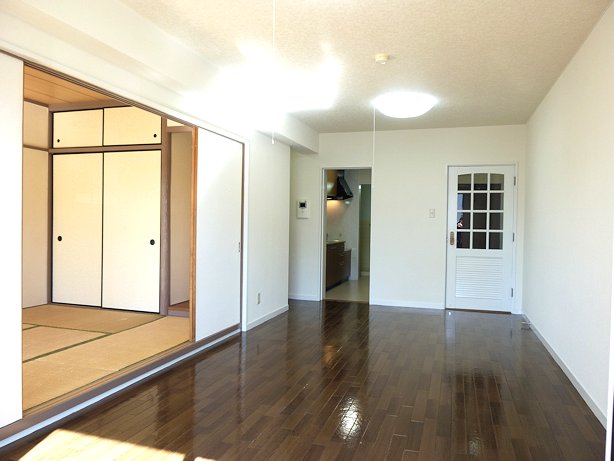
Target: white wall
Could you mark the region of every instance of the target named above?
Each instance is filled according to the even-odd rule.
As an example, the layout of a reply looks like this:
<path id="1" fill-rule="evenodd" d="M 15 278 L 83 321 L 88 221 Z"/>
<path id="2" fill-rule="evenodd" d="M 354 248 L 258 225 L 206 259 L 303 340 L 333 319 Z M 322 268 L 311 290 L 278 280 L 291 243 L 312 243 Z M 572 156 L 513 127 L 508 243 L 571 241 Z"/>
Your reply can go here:
<path id="1" fill-rule="evenodd" d="M 48 149 L 49 145 L 49 112 L 48 107 L 28 102 L 24 102 L 23 107 L 24 112 L 23 119 L 23 142 L 24 146 L 44 149 Z"/>
<path id="2" fill-rule="evenodd" d="M 603 422 L 607 400 L 608 361 L 612 271 L 612 221 L 614 214 L 614 88 L 612 84 L 614 73 L 614 7 L 610 7 L 532 117 L 528 124 L 527 183 L 526 237 L 524 282 L 525 286 L 524 305 L 526 315 L 554 352 L 563 368 L 568 370 L 584 397 Z"/>
<path id="3" fill-rule="evenodd" d="M 372 168 L 372 134 L 368 132 L 356 133 L 326 134 L 320 135 L 320 154 L 303 154 L 293 149 L 291 155 L 290 207 L 291 205 L 290 227 L 289 297 L 293 299 L 320 300 L 322 295 L 321 290 L 323 249 L 322 242 L 322 223 L 325 197 L 323 190 L 323 169 L 344 168 Z M 298 199 L 307 199 L 311 207 L 311 217 L 307 219 L 297 219 L 294 210 Z"/>
<path id="4" fill-rule="evenodd" d="M 192 163 L 192 133 L 182 133 L 171 133 L 171 136 L 170 226 L 170 301 L 171 305 L 189 300 L 191 255 L 191 215 L 192 205 L 191 201 Z"/>
<path id="5" fill-rule="evenodd" d="M 49 237 L 48 233 L 49 191 L 49 162 L 47 149 L 48 145 L 48 137 L 49 115 L 46 107 L 26 102 L 24 106 L 23 127 L 23 146 L 32 146 L 23 149 L 23 225 L 22 236 L 23 240 L 22 273 L 22 307 L 27 307 L 45 304 L 48 300 L 48 255 Z M 32 147 L 41 148 L 42 150 L 30 148 Z"/>
<path id="6" fill-rule="evenodd" d="M 0 291 L 2 295 L 2 320 L 0 324 L 0 345 L 3 352 L 0 356 L 0 368 L 2 375 L 0 382 L 0 428 L 21 418 L 22 412 L 22 384 L 21 311 L 22 307 L 21 278 L 22 257 L 21 253 L 22 231 L 21 221 L 22 217 L 21 201 L 22 195 L 22 145 L 23 67 L 21 61 L 0 53 L 0 138 L 2 142 L 2 166 L 0 170 L 0 194 L 3 198 L 0 202 L 0 215 L 3 221 L 0 237 L 3 243 L 1 264 Z"/>
<path id="7" fill-rule="evenodd" d="M 318 201 L 321 188 L 321 169 L 333 167 L 369 167 L 373 162 L 372 179 L 372 216 L 370 297 L 373 304 L 439 308 L 443 308 L 445 292 L 447 177 L 447 166 L 465 164 L 518 164 L 519 182 L 516 271 L 517 283 L 516 312 L 521 309 L 519 301 L 522 292 L 523 190 L 524 158 L 526 146 L 526 131 L 524 126 L 488 127 L 389 131 L 376 133 L 375 152 L 373 157 L 372 132 L 321 134 L 319 156 L 293 153 L 291 171 L 291 199 L 295 200 L 302 196 Z M 291 219 L 290 296 L 300 299 L 319 299 L 321 222 L 316 214 L 309 220 Z M 429 208 L 436 209 L 436 218 L 428 218 Z"/>
<path id="8" fill-rule="evenodd" d="M 49 160 L 47 151 L 28 148 L 23 148 L 23 220 L 22 237 L 23 241 L 22 264 L 22 304 L 24 308 L 48 303 L 48 281 L 49 217 Z"/>
<path id="9" fill-rule="evenodd" d="M 257 134 L 251 138 L 249 162 L 248 205 L 247 229 L 248 233 L 247 262 L 249 278 L 247 288 L 247 321 L 246 328 L 251 328 L 286 310 L 288 306 L 289 198 L 290 178 L 290 147 L 278 142 L 272 145 L 270 137 Z M 260 293 L 260 303 L 258 303 L 258 293 Z"/>

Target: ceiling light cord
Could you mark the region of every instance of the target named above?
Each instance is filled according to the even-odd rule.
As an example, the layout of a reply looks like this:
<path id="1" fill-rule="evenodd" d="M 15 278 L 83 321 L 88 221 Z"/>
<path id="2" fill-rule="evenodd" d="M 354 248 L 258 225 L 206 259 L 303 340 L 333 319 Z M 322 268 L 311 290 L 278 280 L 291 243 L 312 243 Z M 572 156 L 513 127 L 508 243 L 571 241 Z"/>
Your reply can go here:
<path id="1" fill-rule="evenodd" d="M 272 40 L 273 62 L 277 62 L 276 36 L 276 0 L 272 0 Z M 273 127 L 271 131 L 271 144 L 274 145 L 275 143 L 275 128 Z M 270 94 L 270 99 L 275 105 L 275 96 Z M 273 109 L 276 111 L 276 108 Z"/>
<path id="2" fill-rule="evenodd" d="M 376 109 L 374 105 L 373 107 L 373 125 L 372 146 L 372 167 L 373 167 L 375 160 L 375 147 L 376 127 Z"/>

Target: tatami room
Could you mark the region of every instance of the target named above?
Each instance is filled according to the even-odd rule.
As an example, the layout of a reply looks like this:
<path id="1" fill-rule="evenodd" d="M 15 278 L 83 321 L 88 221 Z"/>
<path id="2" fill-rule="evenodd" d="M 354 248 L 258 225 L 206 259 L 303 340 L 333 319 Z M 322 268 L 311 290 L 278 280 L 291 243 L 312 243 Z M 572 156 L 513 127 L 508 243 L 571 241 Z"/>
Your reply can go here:
<path id="1" fill-rule="evenodd" d="M 190 312 L 190 274 L 193 129 L 114 99 L 110 96 L 36 68 L 24 67 L 23 199 L 23 316 L 23 405 L 26 412 L 38 411 L 83 392 L 89 388 L 189 342 L 192 338 L 192 322 Z"/>

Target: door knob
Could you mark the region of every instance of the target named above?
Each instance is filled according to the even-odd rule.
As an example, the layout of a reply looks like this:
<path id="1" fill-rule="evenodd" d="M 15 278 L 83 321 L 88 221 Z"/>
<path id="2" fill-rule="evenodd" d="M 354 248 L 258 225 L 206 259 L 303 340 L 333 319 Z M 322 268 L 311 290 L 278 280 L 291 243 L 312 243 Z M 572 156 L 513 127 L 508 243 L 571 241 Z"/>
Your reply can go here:
<path id="1" fill-rule="evenodd" d="M 450 231 L 449 242 L 449 243 L 451 246 L 454 245 L 455 241 L 455 235 L 454 231 Z"/>

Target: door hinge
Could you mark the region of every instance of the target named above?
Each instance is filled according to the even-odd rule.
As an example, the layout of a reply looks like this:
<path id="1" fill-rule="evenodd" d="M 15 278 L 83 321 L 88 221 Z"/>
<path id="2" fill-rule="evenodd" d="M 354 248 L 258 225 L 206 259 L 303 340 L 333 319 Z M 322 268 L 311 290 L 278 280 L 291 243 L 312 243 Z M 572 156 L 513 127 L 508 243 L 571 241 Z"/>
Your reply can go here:
<path id="1" fill-rule="evenodd" d="M 513 299 L 514 295 L 514 290 L 515 289 L 511 288 L 511 296 Z"/>
<path id="2" fill-rule="evenodd" d="M 515 175 L 514 177 L 514 182 L 513 183 L 515 187 L 517 183 L 517 179 Z"/>

